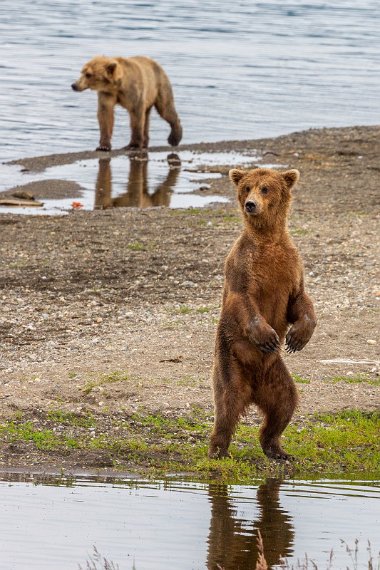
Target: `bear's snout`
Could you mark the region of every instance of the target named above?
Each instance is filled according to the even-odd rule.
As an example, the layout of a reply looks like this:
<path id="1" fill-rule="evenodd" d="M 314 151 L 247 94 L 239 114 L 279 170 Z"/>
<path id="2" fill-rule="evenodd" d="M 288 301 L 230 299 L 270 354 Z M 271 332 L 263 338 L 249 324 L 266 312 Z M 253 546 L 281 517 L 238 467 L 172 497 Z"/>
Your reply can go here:
<path id="1" fill-rule="evenodd" d="M 71 86 L 71 87 L 74 91 L 78 91 L 79 90 L 77 84 L 74 82 Z"/>
<path id="2" fill-rule="evenodd" d="M 258 213 L 258 210 L 257 203 L 251 200 L 250 200 L 245 203 L 245 208 L 246 212 L 250 214 L 254 214 Z"/>

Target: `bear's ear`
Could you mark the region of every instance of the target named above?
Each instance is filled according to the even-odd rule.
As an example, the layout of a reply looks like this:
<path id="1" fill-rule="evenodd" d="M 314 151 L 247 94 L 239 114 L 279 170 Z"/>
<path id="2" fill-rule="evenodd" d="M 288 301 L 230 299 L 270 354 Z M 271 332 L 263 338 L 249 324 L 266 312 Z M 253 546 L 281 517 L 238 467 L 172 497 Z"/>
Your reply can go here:
<path id="1" fill-rule="evenodd" d="M 229 172 L 229 177 L 232 182 L 236 185 L 237 185 L 246 172 L 242 170 L 238 169 L 231 169 Z"/>
<path id="2" fill-rule="evenodd" d="M 282 173 L 281 174 L 284 179 L 287 186 L 289 190 L 293 188 L 298 181 L 300 177 L 300 172 L 295 169 L 291 169 L 293 170 L 289 170 Z"/>
<path id="3" fill-rule="evenodd" d="M 122 68 L 117 61 L 112 61 L 106 65 L 106 70 L 107 74 L 114 82 L 118 82 L 123 76 L 123 70 Z"/>
<path id="4" fill-rule="evenodd" d="M 117 66 L 117 62 L 114 62 L 107 64 L 106 69 L 107 73 L 112 76 L 113 76 Z"/>

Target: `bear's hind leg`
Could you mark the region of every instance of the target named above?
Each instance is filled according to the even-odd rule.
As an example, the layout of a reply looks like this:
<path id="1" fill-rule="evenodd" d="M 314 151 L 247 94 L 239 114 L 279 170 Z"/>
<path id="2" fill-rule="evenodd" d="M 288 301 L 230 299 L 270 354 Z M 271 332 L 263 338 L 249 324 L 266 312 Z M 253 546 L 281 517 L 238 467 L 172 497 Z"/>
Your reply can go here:
<path id="1" fill-rule="evenodd" d="M 245 412 L 252 400 L 251 387 L 245 382 L 242 374 L 236 362 L 231 362 L 228 366 L 229 370 L 221 371 L 218 364 L 214 368 L 213 377 L 215 408 L 215 413 L 214 428 L 211 436 L 209 448 L 209 458 L 220 458 L 228 456 L 228 448 L 230 444 L 232 436 L 239 419 Z"/>
<path id="2" fill-rule="evenodd" d="M 264 420 L 260 430 L 260 441 L 263 451 L 269 458 L 283 460 L 290 459 L 290 457 L 282 448 L 280 442 L 281 435 L 289 423 L 293 415 L 298 400 L 296 387 L 282 359 L 279 356 L 270 366 L 263 376 L 261 385 L 258 390 L 254 392 L 254 401 L 264 414 Z"/>
<path id="3" fill-rule="evenodd" d="M 144 136 L 143 145 L 144 148 L 148 148 L 149 144 L 149 131 L 150 119 L 150 115 L 152 107 L 149 107 L 145 112 L 144 132 Z"/>
<path id="4" fill-rule="evenodd" d="M 166 93 L 162 89 L 157 98 L 155 104 L 156 109 L 160 116 L 170 124 L 171 130 L 168 139 L 168 143 L 172 146 L 177 146 L 180 142 L 182 138 L 182 127 L 174 105 L 174 101 L 173 96 L 170 89 L 170 93 Z"/>

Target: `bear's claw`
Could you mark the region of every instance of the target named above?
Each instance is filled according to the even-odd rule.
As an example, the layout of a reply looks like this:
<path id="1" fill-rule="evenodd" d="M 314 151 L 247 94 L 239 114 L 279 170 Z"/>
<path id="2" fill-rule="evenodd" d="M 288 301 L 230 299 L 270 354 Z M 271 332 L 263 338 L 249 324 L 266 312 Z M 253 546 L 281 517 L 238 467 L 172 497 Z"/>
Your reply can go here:
<path id="1" fill-rule="evenodd" d="M 264 342 L 257 342 L 255 343 L 256 345 L 262 352 L 267 353 L 272 353 L 278 350 L 280 346 L 280 341 L 278 336 L 276 333 L 273 336 Z"/>
<path id="2" fill-rule="evenodd" d="M 279 349 L 279 343 L 272 342 L 268 342 L 266 343 L 257 345 L 259 349 L 263 352 L 268 353 L 272 353 Z"/>
<path id="3" fill-rule="evenodd" d="M 307 343 L 298 338 L 293 334 L 291 334 L 291 330 L 286 336 L 286 352 L 291 353 L 293 353 L 302 350 L 306 344 Z"/>

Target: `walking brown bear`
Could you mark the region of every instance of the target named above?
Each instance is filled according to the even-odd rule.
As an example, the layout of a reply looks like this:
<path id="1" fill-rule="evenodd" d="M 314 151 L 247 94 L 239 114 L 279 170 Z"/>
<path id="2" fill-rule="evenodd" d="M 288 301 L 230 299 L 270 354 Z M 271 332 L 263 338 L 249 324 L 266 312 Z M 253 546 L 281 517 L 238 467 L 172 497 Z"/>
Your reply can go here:
<path id="1" fill-rule="evenodd" d="M 82 69 L 80 78 L 72 84 L 72 90 L 81 92 L 89 88 L 98 92 L 98 119 L 100 131 L 100 142 L 96 150 L 103 151 L 110 151 L 114 122 L 114 108 L 117 103 L 129 111 L 131 128 L 131 138 L 127 148 L 132 149 L 138 149 L 147 148 L 149 143 L 149 122 L 151 110 L 155 107 L 160 116 L 169 123 L 171 129 L 168 139 L 170 145 L 177 146 L 182 138 L 182 127 L 175 108 L 173 92 L 169 79 L 162 67 L 155 61 L 147 57 L 137 56 L 128 58 L 116 57 L 96 56 L 85 64 Z"/>
<path id="2" fill-rule="evenodd" d="M 302 260 L 287 230 L 287 217 L 291 199 L 291 191 L 299 179 L 299 173 L 296 169 L 280 172 L 270 169 L 259 168 L 247 171 L 233 169 L 228 173 L 237 188 L 238 198 L 244 221 L 244 229 L 230 251 L 225 264 L 225 279 L 221 315 L 217 331 L 213 375 L 213 382 L 215 406 L 215 421 L 209 449 L 209 456 L 218 458 L 226 456 L 233 432 L 240 417 L 251 403 L 256 404 L 265 417 L 260 431 L 260 441 L 263 451 L 270 458 L 284 460 L 290 458 L 280 445 L 280 436 L 290 421 L 297 404 L 297 393 L 295 385 L 280 355 L 281 344 L 285 341 L 289 353 L 302 350 L 310 339 L 317 323 L 312 301 L 305 292 Z"/>

